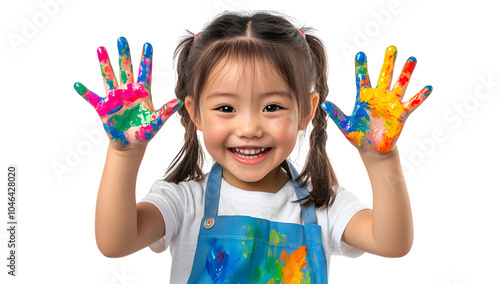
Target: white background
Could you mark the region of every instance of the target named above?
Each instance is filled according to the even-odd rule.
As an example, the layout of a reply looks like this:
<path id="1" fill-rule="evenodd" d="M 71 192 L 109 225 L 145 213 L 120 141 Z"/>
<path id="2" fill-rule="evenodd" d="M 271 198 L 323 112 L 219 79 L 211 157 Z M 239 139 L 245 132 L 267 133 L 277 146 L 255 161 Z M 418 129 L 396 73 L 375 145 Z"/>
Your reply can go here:
<path id="1" fill-rule="evenodd" d="M 431 284 L 500 283 L 498 268 L 500 251 L 498 166 L 499 154 L 496 144 L 500 139 L 496 112 L 500 94 L 498 5 L 493 1 L 406 1 L 400 0 L 352 1 L 287 1 L 214 0 L 206 1 L 170 1 L 167 5 L 156 1 L 102 1 L 40 0 L 36 1 L 3 1 L 0 7 L 1 119 L 2 127 L 0 157 L 1 188 L 0 219 L 5 224 L 0 232 L 0 283 L 36 283 L 49 281 L 56 283 L 168 283 L 170 272 L 170 253 L 156 254 L 147 249 L 121 259 L 109 259 L 100 254 L 95 244 L 94 231 L 95 200 L 105 158 L 107 140 L 97 114 L 72 88 L 77 80 L 98 94 L 104 94 L 96 52 L 97 46 L 106 46 L 116 70 L 117 66 L 116 39 L 124 35 L 130 43 L 133 62 L 137 69 L 143 42 L 149 42 L 154 46 L 153 100 L 156 108 L 173 98 L 175 74 L 172 59 L 174 49 L 186 29 L 196 33 L 211 19 L 223 10 L 278 10 L 295 18 L 297 26 L 312 26 L 328 48 L 330 98 L 349 115 L 355 100 L 354 54 L 361 50 L 367 54 L 369 71 L 374 83 L 378 75 L 386 46 L 397 45 L 398 51 L 395 73 L 399 74 L 406 58 L 413 55 L 419 60 L 407 92 L 406 100 L 429 83 L 435 89 L 427 101 L 410 116 L 398 144 L 412 204 L 415 229 L 414 247 L 404 258 L 390 259 L 366 254 L 359 258 L 333 257 L 330 271 L 330 283 L 426 283 Z M 372 197 L 369 181 L 356 149 L 343 138 L 334 123 L 329 122 L 328 151 L 341 184 L 371 205 Z M 138 176 L 137 198 L 145 195 L 153 181 L 160 178 L 180 148 L 183 132 L 177 115 L 171 118 L 149 146 Z M 7 164 L 16 164 L 18 168 L 18 265 L 16 278 L 7 275 L 7 196 Z"/>

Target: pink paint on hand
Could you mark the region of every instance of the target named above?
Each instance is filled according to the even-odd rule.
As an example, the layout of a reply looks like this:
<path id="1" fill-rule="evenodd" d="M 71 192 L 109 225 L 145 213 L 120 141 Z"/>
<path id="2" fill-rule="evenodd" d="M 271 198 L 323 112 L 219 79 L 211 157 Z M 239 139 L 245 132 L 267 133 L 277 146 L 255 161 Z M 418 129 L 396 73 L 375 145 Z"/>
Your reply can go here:
<path id="1" fill-rule="evenodd" d="M 97 52 L 107 96 L 103 98 L 90 91 L 82 84 L 77 82 L 74 86 L 75 90 L 87 101 L 94 107 L 100 117 L 104 127 L 114 145 L 120 145 L 117 147 L 123 147 L 138 141 L 147 142 L 151 140 L 169 116 L 182 106 L 182 102 L 177 99 L 171 101 L 155 112 L 152 108 L 152 104 L 150 92 L 152 57 L 152 47 L 148 42 L 145 46 L 141 63 L 138 81 L 135 84 L 132 77 L 132 65 L 128 43 L 125 38 L 120 38 L 118 42 L 120 61 L 121 86 L 119 87 L 111 65 L 107 51 L 104 47 L 98 47 Z"/>
<path id="2" fill-rule="evenodd" d="M 102 98 L 101 98 L 90 91 L 88 89 L 83 95 L 84 98 L 95 108 L 97 108 L 102 101 Z"/>
<path id="3" fill-rule="evenodd" d="M 105 61 L 106 62 L 110 61 L 107 59 L 109 58 L 106 48 L 102 46 L 97 49 L 98 56 L 98 60 L 101 62 Z"/>
<path id="4" fill-rule="evenodd" d="M 129 106 L 139 99 L 149 96 L 149 91 L 145 89 L 142 85 L 135 83 L 131 84 L 126 84 L 127 89 L 115 89 L 111 91 L 106 98 L 96 109 L 100 117 L 112 112 L 121 106 Z"/>

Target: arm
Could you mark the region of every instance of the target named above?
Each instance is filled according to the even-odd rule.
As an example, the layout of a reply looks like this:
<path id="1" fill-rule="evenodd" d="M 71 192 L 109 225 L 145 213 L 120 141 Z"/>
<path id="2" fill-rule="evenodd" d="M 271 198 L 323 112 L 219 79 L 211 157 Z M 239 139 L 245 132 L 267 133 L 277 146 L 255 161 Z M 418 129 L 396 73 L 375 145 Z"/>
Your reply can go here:
<path id="1" fill-rule="evenodd" d="M 410 251 L 413 241 L 413 225 L 412 216 L 408 193 L 401 166 L 397 149 L 396 147 L 392 152 L 377 155 L 370 152 L 359 152 L 368 174 L 372 188 L 373 194 L 373 210 L 363 210 L 354 215 L 348 224 L 344 232 L 342 240 L 350 245 L 374 254 L 387 257 L 400 257 L 405 255 Z"/>
<path id="2" fill-rule="evenodd" d="M 416 58 L 410 57 L 407 61 L 393 89 L 389 90 L 392 78 L 394 63 L 397 53 L 396 47 L 392 46 L 386 50 L 385 58 L 376 87 L 372 89 L 368 73 L 366 57 L 362 52 L 357 54 L 355 59 L 357 92 L 356 103 L 352 115 L 347 116 L 337 107 L 332 103 L 326 102 L 322 105 L 348 140 L 358 149 L 370 180 L 373 193 L 373 210 L 362 210 L 352 217 L 343 234 L 343 241 L 355 247 L 374 254 L 390 257 L 400 257 L 408 253 L 412 245 L 413 239 L 413 224 L 410 204 L 407 190 L 396 146 L 396 142 L 408 117 L 432 92 L 432 86 L 427 86 L 405 103 L 401 102 L 416 64 Z"/>
<path id="3" fill-rule="evenodd" d="M 150 86 L 151 81 L 152 47 L 148 42 L 144 45 L 138 79 L 135 84 L 133 80 L 132 69 L 128 44 L 125 38 L 119 38 L 118 43 L 118 48 L 120 52 L 120 63 L 121 85 L 119 86 L 109 61 L 107 50 L 103 46 L 97 50 L 107 96 L 102 98 L 89 90 L 81 83 L 75 83 L 75 90 L 96 109 L 110 140 L 105 164 L 97 198 L 95 227 L 97 245 L 101 252 L 108 257 L 118 257 L 127 255 L 141 249 L 162 237 L 165 233 L 165 227 L 161 213 L 154 205 L 147 203 L 136 204 L 135 195 L 135 188 L 138 171 L 148 143 L 154 136 L 164 123 L 182 104 L 179 100 L 175 99 L 155 111 L 152 105 Z"/>
<path id="4" fill-rule="evenodd" d="M 147 246 L 162 237 L 165 233 L 165 227 L 161 213 L 155 206 L 149 203 L 142 203 L 136 204 L 135 189 L 137 175 L 146 147 L 142 147 L 125 151 L 117 150 L 109 146 L 97 198 L 95 222 L 95 230 L 97 246 L 104 255 L 110 257 L 121 257 L 137 251 Z"/>

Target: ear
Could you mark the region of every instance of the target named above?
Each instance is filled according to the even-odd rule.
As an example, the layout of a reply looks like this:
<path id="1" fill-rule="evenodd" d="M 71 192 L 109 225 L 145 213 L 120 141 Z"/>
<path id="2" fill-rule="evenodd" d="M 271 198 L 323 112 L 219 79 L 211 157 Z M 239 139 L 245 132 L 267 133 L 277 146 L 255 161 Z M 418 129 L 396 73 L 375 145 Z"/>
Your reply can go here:
<path id="1" fill-rule="evenodd" d="M 195 125 L 197 129 L 197 130 L 202 131 L 201 123 L 200 122 L 199 115 L 196 115 L 195 109 L 196 107 L 194 103 L 193 97 L 188 95 L 189 96 L 186 96 L 184 103 L 184 105 L 187 110 L 189 114 L 191 119 Z"/>
<path id="2" fill-rule="evenodd" d="M 313 92 L 310 94 L 311 104 L 311 110 L 309 114 L 303 117 L 301 122 L 299 126 L 299 130 L 305 130 L 310 121 L 314 118 L 319 101 L 319 95 L 317 92 Z"/>

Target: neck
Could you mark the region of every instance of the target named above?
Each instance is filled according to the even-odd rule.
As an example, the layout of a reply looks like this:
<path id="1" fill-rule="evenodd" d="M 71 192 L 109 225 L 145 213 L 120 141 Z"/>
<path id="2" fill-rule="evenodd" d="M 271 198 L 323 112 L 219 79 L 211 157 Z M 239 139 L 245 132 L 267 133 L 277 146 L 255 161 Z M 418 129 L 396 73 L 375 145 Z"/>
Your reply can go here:
<path id="1" fill-rule="evenodd" d="M 264 177 L 260 180 L 255 182 L 247 182 L 239 180 L 223 168 L 223 176 L 226 181 L 233 186 L 244 190 L 251 191 L 255 191 L 272 193 L 276 193 L 288 182 L 289 178 L 288 176 L 280 166 L 278 166 Z"/>

